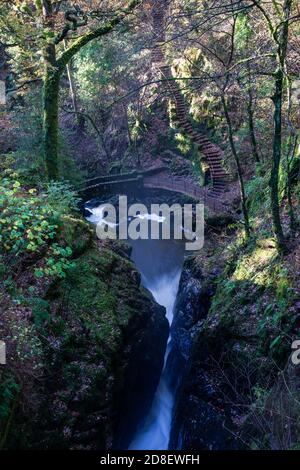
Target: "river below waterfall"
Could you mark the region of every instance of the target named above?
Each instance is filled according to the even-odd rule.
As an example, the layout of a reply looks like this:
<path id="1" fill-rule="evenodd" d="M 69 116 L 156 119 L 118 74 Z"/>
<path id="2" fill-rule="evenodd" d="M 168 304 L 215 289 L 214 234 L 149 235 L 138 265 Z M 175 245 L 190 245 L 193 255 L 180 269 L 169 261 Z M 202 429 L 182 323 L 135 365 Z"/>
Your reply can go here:
<path id="1" fill-rule="evenodd" d="M 135 264 L 141 275 L 143 285 L 151 292 L 157 303 L 166 308 L 166 315 L 171 327 L 173 316 L 173 312 L 183 264 L 184 256 L 184 243 L 181 241 L 169 240 L 127 240 L 132 247 L 131 259 Z M 129 447 L 130 450 L 167 450 L 169 443 L 175 392 L 169 384 L 167 369 L 167 361 L 171 348 L 171 335 L 169 335 L 164 361 L 164 365 L 159 384 L 155 393 L 150 411 L 146 416 L 144 416 Z M 88 209 L 92 215 L 87 219 L 94 223 L 98 223 L 103 218 L 103 211 L 95 207 Z"/>

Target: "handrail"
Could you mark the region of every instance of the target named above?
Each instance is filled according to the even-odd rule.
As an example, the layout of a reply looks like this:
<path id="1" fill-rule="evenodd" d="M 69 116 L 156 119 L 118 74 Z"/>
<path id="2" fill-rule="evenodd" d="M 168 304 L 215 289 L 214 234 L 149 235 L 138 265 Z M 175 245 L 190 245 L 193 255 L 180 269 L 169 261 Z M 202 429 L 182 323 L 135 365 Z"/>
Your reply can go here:
<path id="1" fill-rule="evenodd" d="M 199 199 L 215 210 L 224 210 L 228 204 L 227 205 L 224 201 L 218 200 L 214 197 L 209 195 L 207 188 L 203 188 L 197 187 L 191 183 L 187 182 L 184 178 L 180 177 L 171 177 L 169 178 L 162 177 L 158 178 L 144 179 L 144 187 L 153 188 L 157 188 L 169 190 L 173 190 L 176 192 L 180 192 L 192 197 Z"/>
<path id="2" fill-rule="evenodd" d="M 124 183 L 142 183 L 143 188 L 162 189 L 181 193 L 199 200 L 215 211 L 221 211 L 228 210 L 229 202 L 220 200 L 209 194 L 209 189 L 206 187 L 199 187 L 196 182 L 186 180 L 186 177 L 176 176 L 169 176 L 161 174 L 160 176 L 149 176 L 143 178 L 141 174 L 134 178 L 109 180 L 107 181 L 102 181 L 92 185 L 87 186 L 78 191 L 82 193 L 98 188 L 105 187 L 111 187 L 112 185 L 116 185 Z M 97 178 L 88 181 L 98 180 Z"/>
<path id="3" fill-rule="evenodd" d="M 150 174 L 164 171 L 168 168 L 165 166 L 161 166 L 159 167 L 154 167 L 143 170 L 133 170 L 129 172 L 123 173 L 113 174 L 109 174 L 92 178 L 87 179 L 84 184 L 86 184 L 94 182 L 99 182 L 99 184 L 105 184 L 106 182 L 127 180 L 128 178 L 133 179 L 130 177 L 133 177 L 137 179 Z"/>

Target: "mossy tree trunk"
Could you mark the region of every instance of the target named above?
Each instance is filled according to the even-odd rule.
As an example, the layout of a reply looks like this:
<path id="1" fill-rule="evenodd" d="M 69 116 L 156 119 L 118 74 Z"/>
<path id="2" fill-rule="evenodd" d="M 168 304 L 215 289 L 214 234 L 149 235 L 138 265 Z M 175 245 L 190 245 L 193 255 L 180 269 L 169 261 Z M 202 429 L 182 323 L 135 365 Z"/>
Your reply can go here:
<path id="1" fill-rule="evenodd" d="M 58 164 L 58 118 L 59 96 L 60 75 L 57 70 L 53 70 L 50 66 L 46 68 L 44 83 L 44 94 L 43 98 L 44 110 L 43 122 L 44 130 L 44 144 L 45 162 L 49 180 L 58 179 L 59 175 Z"/>
<path id="2" fill-rule="evenodd" d="M 225 117 L 226 119 L 228 131 L 228 135 L 231 148 L 235 161 L 238 175 L 238 179 L 240 188 L 240 192 L 242 205 L 242 209 L 244 220 L 245 233 L 246 239 L 250 237 L 250 225 L 248 209 L 247 205 L 247 201 L 244 183 L 242 170 L 239 158 L 234 141 L 233 130 L 230 116 L 228 110 L 227 101 L 226 103 L 225 92 L 221 98 L 222 103 Z"/>
<path id="3" fill-rule="evenodd" d="M 289 19 L 292 6 L 293 0 L 285 0 L 283 7 L 283 15 L 284 19 L 277 28 L 273 30 L 273 37 L 277 45 L 277 58 L 278 66 L 275 74 L 275 90 L 272 99 L 274 106 L 274 126 L 272 167 L 270 179 L 269 183 L 271 192 L 271 208 L 272 212 L 273 228 L 276 239 L 278 250 L 281 251 L 285 249 L 285 242 L 280 215 L 279 192 L 279 172 L 282 153 L 282 113 L 285 71 L 289 29 Z"/>
<path id="4" fill-rule="evenodd" d="M 279 172 L 281 156 L 282 136 L 282 105 L 283 83 L 283 72 L 280 67 L 276 73 L 275 86 L 275 92 L 272 98 L 274 105 L 274 126 L 273 149 L 273 157 L 271 174 L 269 183 L 271 192 L 271 205 L 273 224 L 273 229 L 275 234 L 278 247 L 281 251 L 284 245 L 284 236 L 280 216 L 279 193 Z"/>
<path id="5" fill-rule="evenodd" d="M 298 139 L 296 136 L 295 140 L 292 157 L 288 158 L 287 167 L 287 198 L 289 210 L 290 225 L 290 229 L 292 234 L 296 234 L 295 233 L 297 226 L 297 222 L 295 214 L 293 205 L 292 188 L 293 184 L 292 179 L 293 168 L 292 170 L 295 153 L 295 152 Z"/>
<path id="6" fill-rule="evenodd" d="M 295 173 L 295 159 L 299 136 L 297 135 L 297 131 L 292 122 L 291 117 L 291 111 L 293 102 L 292 95 L 292 82 L 289 78 L 288 85 L 288 104 L 287 108 L 288 112 L 288 118 L 287 118 L 289 130 L 288 144 L 288 148 L 286 160 L 286 171 L 287 175 L 286 188 L 286 194 L 289 208 L 290 228 L 291 233 L 294 235 L 297 227 L 297 222 L 294 210 L 293 203 L 293 198 L 292 194 L 293 190 L 293 185 Z"/>
<path id="7" fill-rule="evenodd" d="M 274 125 L 273 144 L 272 167 L 269 183 L 271 194 L 271 204 L 273 229 L 279 251 L 285 250 L 285 242 L 280 215 L 279 192 L 279 174 L 282 152 L 282 112 L 284 87 L 286 68 L 286 57 L 288 42 L 289 30 L 289 26 L 291 19 L 291 13 L 293 4 L 293 0 L 284 0 L 282 5 L 276 3 L 276 11 L 279 21 L 275 25 L 268 11 L 259 0 L 252 0 L 254 4 L 263 15 L 270 33 L 271 38 L 274 42 L 276 49 L 275 53 L 277 64 L 277 69 L 273 75 L 275 79 L 275 89 L 272 98 L 274 105 L 274 113 L 273 117 Z"/>
<path id="8" fill-rule="evenodd" d="M 43 120 L 44 142 L 44 155 L 46 168 L 49 180 L 58 179 L 58 111 L 59 85 L 60 77 L 56 59 L 56 45 L 52 38 L 49 40 L 46 39 L 46 43 L 43 52 L 44 65 L 45 69 L 44 76 L 43 101 Z M 43 20 L 45 30 L 54 30 L 53 11 L 53 3 L 49 0 L 42 0 L 41 4 Z"/>

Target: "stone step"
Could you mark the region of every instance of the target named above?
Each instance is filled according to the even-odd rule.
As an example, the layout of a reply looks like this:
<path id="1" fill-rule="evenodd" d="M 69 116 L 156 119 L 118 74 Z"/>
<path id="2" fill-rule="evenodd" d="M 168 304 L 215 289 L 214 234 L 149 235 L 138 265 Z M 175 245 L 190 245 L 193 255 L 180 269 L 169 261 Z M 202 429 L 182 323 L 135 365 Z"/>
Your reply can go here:
<path id="1" fill-rule="evenodd" d="M 215 174 L 211 172 L 211 176 L 213 180 L 214 181 L 225 182 L 227 178 L 227 176 L 223 174 L 221 175 L 215 175 Z"/>
<path id="2" fill-rule="evenodd" d="M 205 150 L 209 153 L 211 153 L 216 152 L 216 148 L 210 143 L 209 142 L 206 146 L 205 144 Z"/>
<path id="3" fill-rule="evenodd" d="M 217 154 L 219 155 L 220 152 L 215 149 L 212 149 L 210 146 L 209 142 L 206 142 L 202 143 L 202 145 L 203 146 L 205 151 L 208 155 L 212 155 Z"/>
<path id="4" fill-rule="evenodd" d="M 213 186 L 213 191 L 218 194 L 222 194 L 224 192 L 225 188 L 223 189 L 219 189 L 214 187 L 216 186 Z"/>
<path id="5" fill-rule="evenodd" d="M 218 178 L 217 177 L 218 182 L 223 182 L 223 180 L 221 180 Z M 215 178 L 215 174 L 212 174 L 212 178 L 214 179 Z M 225 172 L 225 174 L 226 176 L 225 175 L 225 180 L 227 175 L 226 174 Z M 224 173 L 223 176 L 224 177 Z"/>
<path id="6" fill-rule="evenodd" d="M 191 129 L 191 125 L 187 122 L 184 123 L 184 128 L 189 129 Z"/>
<path id="7" fill-rule="evenodd" d="M 216 176 L 221 176 L 219 175 L 224 176 L 224 175 L 226 176 L 227 174 L 224 169 L 220 166 L 215 166 L 211 165 L 210 168 L 211 166 L 212 173 Z"/>
<path id="8" fill-rule="evenodd" d="M 212 179 L 213 186 L 219 188 L 224 189 L 230 182 L 230 180 L 223 179 L 221 180 Z M 219 187 L 217 184 L 218 182 L 223 184 L 223 186 L 220 185 Z"/>
<path id="9" fill-rule="evenodd" d="M 225 188 L 216 188 L 213 184 L 212 189 L 213 191 L 217 193 L 223 193 L 225 190 Z"/>
<path id="10" fill-rule="evenodd" d="M 207 145 L 203 145 L 203 150 L 206 154 L 208 156 L 220 156 L 222 155 L 221 152 L 216 152 L 215 150 L 209 149 L 208 150 Z"/>
<path id="11" fill-rule="evenodd" d="M 227 178 L 227 174 L 225 173 L 215 173 L 212 169 L 211 173 L 213 181 L 214 180 L 219 180 L 223 181 Z"/>

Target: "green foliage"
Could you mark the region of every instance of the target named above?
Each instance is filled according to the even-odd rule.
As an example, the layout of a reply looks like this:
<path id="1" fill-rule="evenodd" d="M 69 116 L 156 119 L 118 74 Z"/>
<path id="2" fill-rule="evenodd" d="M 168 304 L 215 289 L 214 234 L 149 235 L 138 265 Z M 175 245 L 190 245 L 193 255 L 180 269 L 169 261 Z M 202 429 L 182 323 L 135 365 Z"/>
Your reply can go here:
<path id="1" fill-rule="evenodd" d="M 194 147 L 193 144 L 189 138 L 184 134 L 178 132 L 175 136 L 175 140 L 177 143 L 177 147 L 180 152 L 183 156 L 188 157 L 193 150 Z"/>
<path id="2" fill-rule="evenodd" d="M 242 12 L 237 15 L 236 23 L 235 40 L 235 44 L 238 50 L 243 51 L 241 50 L 245 49 L 249 42 L 253 36 L 253 30 L 251 24 L 249 20 L 249 16 L 247 12 Z"/>
<path id="3" fill-rule="evenodd" d="M 269 354 L 279 363 L 287 357 L 289 345 L 287 338 L 296 318 L 293 312 L 293 307 L 296 297 L 295 291 L 291 286 L 290 274 L 278 256 L 271 240 L 254 240 L 242 249 L 236 242 L 231 249 L 232 252 L 227 266 L 217 283 L 217 291 L 213 299 L 210 314 L 219 316 L 222 325 L 239 331 L 251 327 L 252 331 L 255 331 L 257 344 L 256 354 Z"/>
<path id="4" fill-rule="evenodd" d="M 246 186 L 246 191 L 248 202 L 249 208 L 249 212 L 251 217 L 255 217 L 264 213 L 270 211 L 270 198 L 268 197 L 269 191 L 269 173 L 265 165 L 257 164 L 256 167 L 256 175 L 251 180 L 247 181 Z"/>
<path id="5" fill-rule="evenodd" d="M 72 251 L 70 247 L 64 248 L 55 243 L 50 246 L 47 255 L 45 259 L 45 265 L 34 270 L 36 277 L 42 277 L 45 275 L 53 277 L 59 277 L 61 278 L 66 276 L 66 272 L 71 269 L 75 267 L 75 263 L 69 260 L 72 254 Z"/>
<path id="6" fill-rule="evenodd" d="M 9 416 L 11 409 L 12 403 L 18 393 L 19 393 L 20 389 L 19 385 L 17 384 L 15 380 L 10 374 L 5 377 L 1 377 L 0 386 L 0 424 L 2 420 L 6 420 Z"/>
<path id="7" fill-rule="evenodd" d="M 0 238 L 1 243 L 0 256 L 9 257 L 11 266 L 16 265 L 24 255 L 29 257 L 35 253 L 44 255 L 44 263 L 34 270 L 37 277 L 44 275 L 63 277 L 68 269 L 75 265 L 71 260 L 72 252 L 71 247 L 61 246 L 56 241 L 58 229 L 61 223 L 63 215 L 76 209 L 77 199 L 75 193 L 71 190 L 69 185 L 62 183 L 55 183 L 49 184 L 44 192 L 38 193 L 37 188 L 29 188 L 22 186 L 15 173 L 11 173 L 1 180 L 0 193 L 0 206 L 1 212 L 0 225 L 1 229 Z"/>
<path id="8" fill-rule="evenodd" d="M 45 189 L 43 196 L 45 199 L 46 205 L 49 205 L 55 213 L 56 212 L 59 216 L 66 215 L 70 213 L 78 211 L 78 203 L 80 202 L 80 198 L 78 197 L 76 192 L 72 188 L 72 187 L 68 182 L 58 181 L 53 181 L 46 184 Z"/>
<path id="9" fill-rule="evenodd" d="M 54 239 L 57 227 L 56 222 L 53 217 L 53 212 L 50 207 L 44 206 L 42 201 L 36 194 L 36 189 L 32 188 L 28 190 L 22 187 L 19 181 L 8 178 L 4 178 L 1 182 L 0 207 L 2 212 L 0 221 L 1 227 L 0 241 L 4 252 L 11 253 L 17 256 L 26 252 L 33 252 L 38 250 L 50 240 Z"/>
<path id="10" fill-rule="evenodd" d="M 50 316 L 50 306 L 49 302 L 42 298 L 38 297 L 32 297 L 25 301 L 24 303 L 28 305 L 32 310 L 33 315 L 34 317 L 34 321 L 36 326 L 41 326 L 44 322 L 49 320 Z"/>

